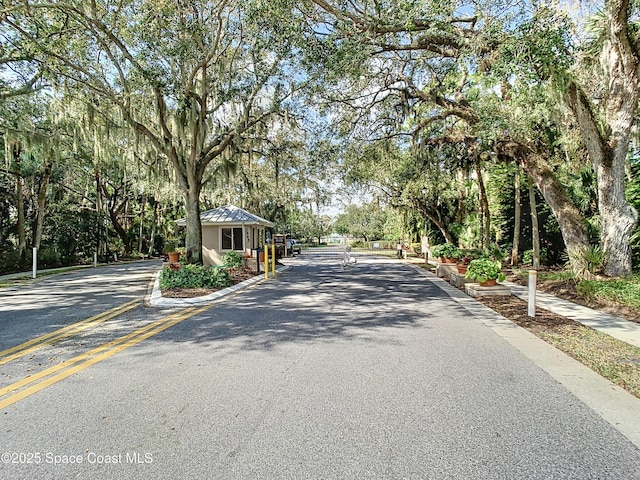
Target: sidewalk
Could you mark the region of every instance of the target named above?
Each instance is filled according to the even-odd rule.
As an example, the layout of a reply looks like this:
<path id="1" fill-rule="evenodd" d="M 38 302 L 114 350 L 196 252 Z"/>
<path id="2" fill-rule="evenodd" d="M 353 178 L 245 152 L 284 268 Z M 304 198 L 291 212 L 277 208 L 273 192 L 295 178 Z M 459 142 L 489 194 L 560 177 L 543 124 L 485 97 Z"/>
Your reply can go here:
<path id="1" fill-rule="evenodd" d="M 43 274 L 62 273 L 69 271 L 88 268 L 92 268 L 95 266 L 92 264 L 88 265 L 84 265 L 76 266 L 64 267 L 49 269 L 42 269 L 37 271 L 37 277 L 39 277 Z M 10 274 L 0 275 L 0 281 L 20 280 L 27 279 L 32 279 L 32 271 L 26 271 L 24 272 L 19 272 Z"/>
<path id="2" fill-rule="evenodd" d="M 38 269 L 36 273 L 36 279 L 53 274 L 60 273 L 64 273 L 84 269 L 105 267 L 138 263 L 145 262 L 152 262 L 159 259 L 152 258 L 152 259 L 121 260 L 107 263 L 99 263 L 95 266 L 93 263 L 81 265 L 76 265 L 46 269 Z M 0 282 L 4 281 L 19 280 L 33 280 L 32 276 L 33 272 L 31 270 L 27 271 L 19 272 L 8 274 L 0 275 Z"/>
<path id="3" fill-rule="evenodd" d="M 640 348 L 640 323 L 636 323 L 616 316 L 571 302 L 537 290 L 536 295 L 536 306 L 557 314 L 579 322 L 584 325 L 607 334 L 615 338 Z M 510 287 L 511 294 L 528 302 L 528 287 L 506 281 L 502 283 Z"/>
<path id="4" fill-rule="evenodd" d="M 640 323 L 636 323 L 611 314 L 580 305 L 537 290 L 536 295 L 536 306 L 554 313 L 576 321 L 584 325 L 609 335 L 617 339 L 640 348 Z M 528 302 L 528 287 L 506 281 L 501 283 L 509 287 L 512 295 Z M 413 265 L 424 264 L 424 259 L 413 258 L 408 259 Z"/>

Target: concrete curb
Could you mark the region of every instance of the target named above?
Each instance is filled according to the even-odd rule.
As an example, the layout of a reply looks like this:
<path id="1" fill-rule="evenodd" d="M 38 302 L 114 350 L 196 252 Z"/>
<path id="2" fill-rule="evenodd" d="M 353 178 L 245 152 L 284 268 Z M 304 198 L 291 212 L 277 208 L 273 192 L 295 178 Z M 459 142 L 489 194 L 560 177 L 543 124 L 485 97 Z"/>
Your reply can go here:
<path id="1" fill-rule="evenodd" d="M 475 317 L 514 347 L 566 388 L 576 397 L 616 429 L 637 447 L 640 448 L 640 399 L 596 373 L 576 360 L 457 289 L 442 279 L 419 267 L 410 265 L 443 290 Z"/>
<path id="2" fill-rule="evenodd" d="M 257 275 L 254 277 L 237 284 L 201 297 L 185 298 L 170 298 L 162 297 L 159 285 L 160 269 L 156 274 L 153 283 L 153 287 L 151 292 L 145 299 L 145 305 L 153 307 L 184 307 L 214 303 L 222 298 L 230 295 L 236 292 L 247 288 L 252 285 L 266 280 L 263 275 Z M 284 266 L 276 269 L 277 274 L 283 272 L 291 268 L 290 266 Z"/>

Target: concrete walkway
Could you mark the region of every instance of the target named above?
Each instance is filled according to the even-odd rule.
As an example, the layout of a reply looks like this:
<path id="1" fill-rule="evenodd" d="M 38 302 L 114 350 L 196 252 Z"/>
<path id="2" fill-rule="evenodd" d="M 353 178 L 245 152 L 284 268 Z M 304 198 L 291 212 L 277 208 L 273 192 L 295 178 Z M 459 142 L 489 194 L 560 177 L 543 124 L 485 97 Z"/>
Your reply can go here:
<path id="1" fill-rule="evenodd" d="M 536 306 L 562 316 L 569 318 L 589 327 L 607 334 L 617 339 L 640 348 L 640 323 L 633 322 L 620 317 L 577 304 L 537 290 L 536 295 Z M 502 282 L 510 288 L 511 294 L 528 302 L 528 287 L 515 284 L 511 282 Z"/>
<path id="2" fill-rule="evenodd" d="M 78 265 L 45 269 L 38 269 L 36 273 L 36 279 L 54 274 L 60 274 L 85 269 L 106 267 L 122 265 L 134 264 L 138 263 L 143 264 L 148 264 L 155 261 L 159 262 L 159 259 L 147 259 L 145 260 L 120 260 L 116 262 L 92 264 Z M 16 280 L 32 280 L 33 271 L 29 270 L 29 271 L 18 272 L 9 274 L 0 275 L 0 282 Z"/>

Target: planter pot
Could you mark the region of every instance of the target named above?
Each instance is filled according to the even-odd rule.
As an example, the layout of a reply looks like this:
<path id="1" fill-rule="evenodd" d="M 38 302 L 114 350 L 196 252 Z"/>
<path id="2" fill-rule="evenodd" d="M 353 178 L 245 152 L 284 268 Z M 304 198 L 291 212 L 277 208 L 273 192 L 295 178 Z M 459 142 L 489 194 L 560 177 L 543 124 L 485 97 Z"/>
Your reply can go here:
<path id="1" fill-rule="evenodd" d="M 446 258 L 442 256 L 440 258 L 440 262 L 442 263 L 446 263 Z"/>
<path id="2" fill-rule="evenodd" d="M 180 253 L 176 252 L 170 252 L 169 254 L 168 252 L 169 262 L 172 263 L 178 263 L 180 259 Z"/>
<path id="3" fill-rule="evenodd" d="M 445 258 L 445 263 L 457 263 L 458 258 Z"/>
<path id="4" fill-rule="evenodd" d="M 485 287 L 487 287 L 496 286 L 497 282 L 497 280 L 495 279 L 489 279 L 485 282 L 479 282 L 479 285 Z"/>
<path id="5" fill-rule="evenodd" d="M 458 273 L 461 274 L 466 274 L 468 266 L 467 265 L 463 265 L 459 264 L 457 266 Z"/>

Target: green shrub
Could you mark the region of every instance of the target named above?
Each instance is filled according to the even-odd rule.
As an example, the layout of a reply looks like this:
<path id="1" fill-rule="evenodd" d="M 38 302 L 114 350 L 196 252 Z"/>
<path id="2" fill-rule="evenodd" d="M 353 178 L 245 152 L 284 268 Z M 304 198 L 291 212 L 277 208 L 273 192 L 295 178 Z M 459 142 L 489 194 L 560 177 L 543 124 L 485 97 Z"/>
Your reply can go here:
<path id="1" fill-rule="evenodd" d="M 486 258 L 472 260 L 469 264 L 465 278 L 471 279 L 480 283 L 487 281 L 489 279 L 495 279 L 499 281 L 504 281 L 506 277 L 501 271 L 502 265 L 500 261 L 496 261 Z"/>
<path id="2" fill-rule="evenodd" d="M 225 267 L 234 268 L 238 268 L 243 266 L 243 257 L 236 252 L 229 252 L 223 256 L 223 263 Z"/>
<path id="3" fill-rule="evenodd" d="M 420 243 L 412 243 L 411 246 L 412 250 L 418 255 L 422 255 L 422 244 Z"/>
<path id="4" fill-rule="evenodd" d="M 38 252 L 38 267 L 42 269 L 53 268 L 58 267 L 62 265 L 62 259 L 60 253 L 56 250 L 52 248 L 46 247 L 42 247 Z"/>
<path id="5" fill-rule="evenodd" d="M 177 240 L 173 239 L 166 239 L 164 243 L 163 248 L 163 252 L 166 253 L 170 253 L 175 252 L 178 245 L 178 244 Z"/>
<path id="6" fill-rule="evenodd" d="M 505 250 L 502 249 L 498 244 L 492 243 L 486 247 L 483 251 L 482 257 L 488 258 L 492 260 L 501 261 L 505 258 L 506 254 Z M 542 252 L 541 254 L 541 262 L 542 260 Z M 545 252 L 545 259 L 546 257 L 546 250 Z"/>
<path id="7" fill-rule="evenodd" d="M 231 285 L 231 277 L 228 271 L 222 268 L 209 267 L 200 265 L 189 264 L 183 266 L 177 270 L 173 270 L 168 267 L 164 267 L 161 273 L 160 280 L 160 289 L 183 288 L 215 288 L 219 287 L 223 288 Z"/>
<path id="8" fill-rule="evenodd" d="M 533 264 L 533 250 L 525 250 L 522 255 L 522 260 L 524 264 L 529 265 Z M 546 248 L 540 248 L 540 262 L 543 266 L 547 263 L 548 255 Z"/>
<path id="9" fill-rule="evenodd" d="M 432 256 L 436 258 L 440 257 L 453 258 L 459 258 L 461 255 L 461 251 L 453 243 L 449 243 L 442 244 L 433 246 L 431 250 Z"/>

